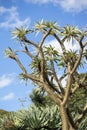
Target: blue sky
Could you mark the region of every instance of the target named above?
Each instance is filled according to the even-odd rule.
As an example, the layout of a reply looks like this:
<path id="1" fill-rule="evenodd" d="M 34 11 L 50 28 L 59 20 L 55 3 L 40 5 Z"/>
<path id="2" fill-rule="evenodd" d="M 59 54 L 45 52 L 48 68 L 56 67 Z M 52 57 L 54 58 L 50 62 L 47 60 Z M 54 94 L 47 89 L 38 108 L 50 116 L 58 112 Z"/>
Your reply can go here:
<path id="1" fill-rule="evenodd" d="M 4 109 L 10 111 L 17 110 L 21 108 L 22 106 L 19 100 L 19 99 L 23 99 L 24 100 L 27 96 L 27 103 L 24 103 L 25 107 L 30 101 L 30 99 L 28 99 L 28 96 L 31 91 L 33 87 L 32 83 L 30 82 L 28 82 L 27 87 L 24 82 L 20 82 L 18 75 L 21 71 L 18 67 L 15 62 L 11 60 L 6 58 L 4 55 L 4 50 L 9 46 L 11 46 L 13 48 L 17 48 L 17 44 L 15 42 L 11 37 L 11 33 L 10 31 L 16 26 L 18 27 L 28 25 L 26 26 L 32 27 L 35 23 L 36 22 L 42 19 L 52 21 L 56 21 L 62 26 L 69 24 L 77 26 L 80 28 L 84 28 L 87 27 L 87 0 L 0 0 L 0 109 Z"/>

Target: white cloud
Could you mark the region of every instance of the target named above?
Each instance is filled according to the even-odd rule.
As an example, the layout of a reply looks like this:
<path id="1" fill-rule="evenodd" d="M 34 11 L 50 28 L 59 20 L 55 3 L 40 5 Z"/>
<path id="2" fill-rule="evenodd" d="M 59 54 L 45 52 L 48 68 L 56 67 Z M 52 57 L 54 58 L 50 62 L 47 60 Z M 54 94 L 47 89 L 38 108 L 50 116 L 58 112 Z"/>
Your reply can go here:
<path id="1" fill-rule="evenodd" d="M 53 1 L 51 0 L 24 0 L 27 2 L 37 4 L 38 3 L 39 4 L 43 4 L 48 3 Z"/>
<path id="2" fill-rule="evenodd" d="M 58 41 L 54 39 L 50 41 L 46 41 L 45 44 L 47 46 L 51 45 L 51 46 L 57 50 L 58 52 L 62 53 L 61 47 L 60 46 L 58 42 L 56 42 Z"/>
<path id="3" fill-rule="evenodd" d="M 87 9 L 87 0 L 62 0 L 60 3 L 61 6 L 68 12 L 80 12 L 86 9 Z"/>
<path id="4" fill-rule="evenodd" d="M 7 74 L 3 75 L 0 77 L 0 89 L 10 85 L 13 81 L 14 77 L 14 74 L 8 74 L 6 75 Z"/>
<path id="5" fill-rule="evenodd" d="M 44 4 L 51 3 L 57 5 L 55 6 L 59 5 L 58 6 L 60 5 L 65 11 L 70 12 L 76 12 L 74 13 L 79 12 L 80 12 L 86 9 L 87 9 L 87 0 L 24 0 L 27 2 L 37 4 Z"/>
<path id="6" fill-rule="evenodd" d="M 65 41 L 64 45 L 65 45 L 66 50 L 70 51 L 68 50 L 70 50 L 74 51 L 79 50 L 79 44 L 77 43 L 72 44 L 72 41 L 68 42 L 69 41 Z M 45 44 L 47 46 L 51 45 L 53 47 L 59 52 L 62 53 L 62 49 L 61 49 L 60 45 L 57 40 L 54 39 L 50 41 L 46 41 Z"/>
<path id="7" fill-rule="evenodd" d="M 0 8 L 0 15 L 4 16 L 5 15 L 6 15 L 3 20 L 4 21 L 0 22 L 0 27 L 9 28 L 20 27 L 18 26 L 29 25 L 30 23 L 30 18 L 27 17 L 26 19 L 20 20 L 19 14 L 17 10 L 17 7 L 6 8 L 2 6 Z"/>
<path id="8" fill-rule="evenodd" d="M 12 92 L 8 94 L 3 97 L 2 96 L 2 100 L 6 100 L 4 101 L 9 100 L 10 100 L 14 98 L 15 97 L 14 92 L 13 94 Z"/>

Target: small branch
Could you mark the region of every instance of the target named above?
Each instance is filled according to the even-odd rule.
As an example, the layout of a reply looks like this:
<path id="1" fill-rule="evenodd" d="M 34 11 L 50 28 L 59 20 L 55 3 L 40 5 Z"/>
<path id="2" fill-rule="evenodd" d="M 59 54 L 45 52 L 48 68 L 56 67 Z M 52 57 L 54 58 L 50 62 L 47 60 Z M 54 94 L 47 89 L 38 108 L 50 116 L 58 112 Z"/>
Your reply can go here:
<path id="1" fill-rule="evenodd" d="M 83 34 L 80 38 L 80 39 L 76 37 L 74 37 L 79 44 L 82 49 L 84 47 L 82 41 L 84 39 L 84 35 Z"/>
<path id="2" fill-rule="evenodd" d="M 87 113 L 87 104 L 86 104 L 82 112 L 79 116 L 76 122 L 77 125 L 81 124 L 80 123 Z"/>
<path id="3" fill-rule="evenodd" d="M 81 36 L 80 40 L 79 41 L 76 37 L 76 39 L 78 42 L 80 46 L 80 53 L 78 59 L 75 64 L 73 68 L 71 73 L 73 74 L 77 68 L 80 63 L 83 51 L 83 47 L 84 47 L 82 43 L 82 41 L 84 37 L 85 36 Z"/>
<path id="4" fill-rule="evenodd" d="M 71 69 L 70 62 L 68 62 L 68 73 L 67 82 L 65 94 L 64 99 L 62 104 L 65 106 L 68 100 L 69 94 L 70 94 L 71 86 L 71 78 L 72 80 Z"/>
<path id="5" fill-rule="evenodd" d="M 67 36 L 65 36 L 62 40 L 63 44 L 67 38 Z"/>
<path id="6" fill-rule="evenodd" d="M 55 85 L 50 81 L 49 82 L 48 76 L 47 78 L 45 74 L 45 76 L 44 79 L 45 77 L 47 84 L 48 82 L 49 87 L 58 93 L 58 97 L 61 99 L 63 99 L 63 97 L 60 92 L 57 86 Z"/>
<path id="7" fill-rule="evenodd" d="M 71 72 L 72 75 L 76 70 L 78 66 L 80 63 L 82 57 L 83 49 L 82 47 L 80 50 L 80 53 L 78 59 L 75 64 Z"/>
<path id="8" fill-rule="evenodd" d="M 87 42 L 85 42 L 84 44 L 83 42 L 83 46 L 84 48 L 87 44 Z"/>
<path id="9" fill-rule="evenodd" d="M 43 89 L 47 92 L 49 96 L 56 104 L 60 106 L 61 102 L 60 98 L 52 91 L 54 90 L 51 90 L 51 89 L 47 83 L 45 82 L 43 82 Z"/>
<path id="10" fill-rule="evenodd" d="M 29 51 L 26 45 L 25 48 L 22 52 L 26 53 L 32 60 L 34 57 Z"/>
<path id="11" fill-rule="evenodd" d="M 45 63 L 44 56 L 42 48 L 39 48 L 39 50 L 41 58 L 41 76 L 43 81 L 44 81 L 45 73 Z"/>
<path id="12" fill-rule="evenodd" d="M 60 81 L 64 79 L 67 75 L 69 73 L 65 73 L 64 75 L 60 77 Z"/>
<path id="13" fill-rule="evenodd" d="M 9 56 L 11 59 L 15 60 L 23 72 L 23 73 L 27 73 L 26 69 L 25 68 L 19 59 L 15 54 L 13 54 Z"/>
<path id="14" fill-rule="evenodd" d="M 77 83 L 74 88 L 72 90 L 71 94 L 74 94 L 79 87 L 79 85 Z"/>
<path id="15" fill-rule="evenodd" d="M 38 47 L 40 46 L 34 42 L 30 40 L 27 40 L 25 37 L 24 42 L 26 42 L 36 47 L 38 50 L 40 54 L 41 58 L 41 74 L 43 81 L 44 79 L 44 65 L 45 65 L 44 61 L 44 57 L 42 48 Z"/>
<path id="16" fill-rule="evenodd" d="M 52 29 L 50 29 L 46 32 L 47 33 L 43 35 L 45 36 L 43 36 L 39 45 L 40 49 L 41 48 L 46 38 L 50 33 Z"/>
<path id="17" fill-rule="evenodd" d="M 70 112 L 69 108 L 67 108 L 67 114 L 70 122 L 73 128 L 75 128 L 77 130 L 78 129 L 73 120 L 72 114 Z"/>
<path id="18" fill-rule="evenodd" d="M 79 43 L 81 48 L 83 48 L 82 39 L 83 41 L 84 36 L 85 35 L 81 36 Z"/>
<path id="19" fill-rule="evenodd" d="M 64 94 L 64 90 L 61 82 L 58 78 L 56 74 L 56 73 L 53 61 L 51 60 L 50 60 L 52 68 L 53 74 L 55 79 L 58 84 L 59 88 L 62 93 L 63 94 Z M 52 55 L 51 58 L 52 60 Z"/>
<path id="20" fill-rule="evenodd" d="M 39 52 L 46 38 L 50 33 L 52 29 L 50 29 L 47 31 L 46 32 L 43 36 L 39 45 L 38 44 L 39 47 L 39 49 L 37 55 L 38 57 L 39 53 Z"/>
<path id="21" fill-rule="evenodd" d="M 41 81 L 43 82 L 38 82 L 36 83 L 37 85 L 42 87 L 48 94 L 49 97 L 58 105 L 60 105 L 62 100 L 60 96 L 55 93 L 54 92 L 52 89 L 51 87 L 50 89 L 49 83 L 48 85 L 47 81 Z"/>
<path id="22" fill-rule="evenodd" d="M 72 89 L 72 94 L 75 93 L 78 88 L 83 87 L 84 87 L 83 84 L 87 77 L 87 75 L 86 73 L 82 79 L 81 79 L 79 83 L 74 86 L 76 87 Z"/>
<path id="23" fill-rule="evenodd" d="M 81 84 L 85 81 L 87 77 L 87 73 L 83 75 L 85 76 L 81 79 L 80 84 Z"/>
<path id="24" fill-rule="evenodd" d="M 30 44 L 36 47 L 36 48 L 40 48 L 39 47 L 36 43 L 36 42 L 29 40 L 25 38 L 24 37 L 23 41 L 29 44 L 30 46 Z"/>
<path id="25" fill-rule="evenodd" d="M 39 83 L 43 83 L 41 79 L 39 78 L 37 78 L 37 77 L 27 73 L 23 73 L 25 74 L 22 74 L 24 78 L 29 79 L 33 81 L 37 84 L 37 81 Z"/>
<path id="26" fill-rule="evenodd" d="M 85 74 L 83 78 L 78 82 L 80 83 L 76 83 L 74 88 L 72 89 L 72 93 L 70 94 L 74 94 L 76 91 L 78 89 L 82 87 L 86 88 L 83 86 L 83 84 L 87 77 L 87 74 Z"/>
<path id="27" fill-rule="evenodd" d="M 84 46 L 82 45 L 82 41 L 84 37 L 83 34 L 80 38 L 80 39 L 76 37 L 74 37 L 76 40 L 80 45 L 80 46 Z"/>
<path id="28" fill-rule="evenodd" d="M 66 51 L 66 50 L 64 45 L 60 38 L 54 33 L 53 36 L 56 38 L 60 45 L 62 49 L 64 56 Z"/>

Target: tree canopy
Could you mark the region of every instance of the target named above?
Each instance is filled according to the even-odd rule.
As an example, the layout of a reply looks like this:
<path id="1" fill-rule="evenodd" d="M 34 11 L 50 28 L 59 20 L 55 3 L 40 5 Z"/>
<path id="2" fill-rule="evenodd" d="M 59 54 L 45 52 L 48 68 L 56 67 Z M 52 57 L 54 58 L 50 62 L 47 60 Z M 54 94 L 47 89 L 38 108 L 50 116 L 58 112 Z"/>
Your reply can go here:
<path id="1" fill-rule="evenodd" d="M 84 119 L 87 112 L 87 81 L 87 72 L 85 69 L 85 73 L 79 73 L 82 68 L 84 69 L 87 64 L 87 31 L 85 30 L 77 29 L 79 28 L 69 25 L 67 25 L 64 27 L 59 26 L 56 22 L 45 21 L 41 20 L 41 21 L 36 23 L 34 27 L 32 29 L 24 27 L 19 28 L 15 28 L 12 32 L 13 38 L 17 39 L 20 46 L 21 46 L 20 50 L 16 50 L 16 51 L 11 48 L 10 47 L 5 50 L 5 54 L 12 59 L 16 61 L 19 67 L 21 68 L 22 72 L 19 77 L 25 80 L 31 80 L 33 83 L 41 88 L 41 90 L 46 92 L 45 96 L 49 96 L 52 101 L 55 102 L 59 109 L 62 122 L 62 130 L 77 130 L 81 124 L 82 120 Z M 24 61 L 22 64 L 21 58 L 17 56 L 19 52 L 25 53 L 29 59 L 28 65 L 28 70 L 25 68 L 27 68 L 24 64 Z M 51 45 L 47 44 L 46 41 L 47 39 L 49 42 L 49 39 L 55 39 L 59 47 L 59 49 L 55 47 L 55 42 Z M 74 45 L 78 46 L 77 50 L 71 49 L 67 50 L 68 46 L 66 46 L 66 43 L 73 45 L 71 47 Z M 76 100 L 77 105 L 78 104 L 80 104 L 80 107 L 76 106 L 76 104 L 75 104 L 74 109 L 69 107 L 71 106 L 70 105 L 75 103 Z M 75 109 L 77 109 L 77 116 L 76 119 L 73 117 L 73 113 L 76 112 Z M 76 99 L 79 94 L 82 97 L 84 101 L 83 102 L 79 96 L 78 98 L 78 102 Z M 59 73 L 61 70 L 61 74 Z M 69 102 L 72 101 L 71 103 Z"/>

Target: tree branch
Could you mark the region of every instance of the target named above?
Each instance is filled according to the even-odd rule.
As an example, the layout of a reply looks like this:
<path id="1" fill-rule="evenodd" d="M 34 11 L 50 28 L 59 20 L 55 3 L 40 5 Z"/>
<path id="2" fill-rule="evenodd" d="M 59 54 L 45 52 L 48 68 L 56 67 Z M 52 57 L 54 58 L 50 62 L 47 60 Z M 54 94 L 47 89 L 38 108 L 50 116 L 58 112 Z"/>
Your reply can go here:
<path id="1" fill-rule="evenodd" d="M 87 44 L 87 42 L 85 42 L 84 44 L 83 42 L 83 46 L 84 48 Z"/>
<path id="2" fill-rule="evenodd" d="M 49 81 L 48 77 L 45 76 L 46 81 L 51 89 L 52 89 L 58 93 L 58 97 L 61 99 L 63 99 L 63 97 L 60 92 L 57 86 L 52 83 L 50 82 L 52 81 Z"/>
<path id="3" fill-rule="evenodd" d="M 78 42 L 80 46 L 80 50 L 78 59 L 75 64 L 73 68 L 71 73 L 73 74 L 77 68 L 80 63 L 83 51 L 83 47 L 84 47 L 82 43 L 82 41 L 84 37 L 84 35 L 82 35 L 79 41 L 76 37 L 76 39 Z"/>
<path id="4" fill-rule="evenodd" d="M 84 36 L 83 34 L 80 38 L 80 39 L 76 37 L 74 37 L 78 43 L 79 43 L 81 48 L 83 48 L 82 39 L 83 41 Z"/>
<path id="5" fill-rule="evenodd" d="M 83 78 L 78 82 L 80 83 L 76 83 L 74 88 L 72 90 L 72 94 L 74 94 L 78 88 L 79 89 L 81 87 L 83 87 L 83 84 L 87 77 L 87 74 L 85 74 Z"/>
<path id="6" fill-rule="evenodd" d="M 36 76 L 31 75 L 33 74 L 24 73 L 22 74 L 24 78 L 29 79 L 33 81 L 37 84 L 38 83 L 43 83 L 41 79 L 36 77 Z"/>
<path id="7" fill-rule="evenodd" d="M 63 44 L 67 38 L 67 36 L 65 36 L 62 40 Z"/>
<path id="8" fill-rule="evenodd" d="M 26 45 L 25 48 L 22 52 L 26 53 L 32 60 L 34 57 L 29 51 Z"/>
<path id="9" fill-rule="evenodd" d="M 70 122 L 73 128 L 75 128 L 77 130 L 78 129 L 76 125 L 73 120 L 72 114 L 70 112 L 69 108 L 67 108 L 67 114 Z"/>
<path id="10" fill-rule="evenodd" d="M 23 72 L 23 73 L 27 73 L 27 71 L 19 59 L 15 54 L 11 54 L 9 57 L 17 62 L 17 63 Z"/>
<path id="11" fill-rule="evenodd" d="M 52 91 L 48 84 L 49 83 L 43 82 L 43 89 L 47 92 L 49 96 L 56 104 L 60 106 L 61 102 L 60 98 Z"/>
<path id="12" fill-rule="evenodd" d="M 68 62 L 68 73 L 67 82 L 65 94 L 64 99 L 62 104 L 65 106 L 68 100 L 69 94 L 70 94 L 71 86 L 71 78 L 72 80 L 71 69 L 70 62 Z"/>
<path id="13" fill-rule="evenodd" d="M 82 112 L 79 116 L 77 120 L 76 119 L 76 123 L 78 126 L 87 113 L 87 104 L 86 104 Z"/>
<path id="14" fill-rule="evenodd" d="M 80 50 L 80 53 L 78 59 L 75 64 L 71 72 L 72 75 L 76 70 L 78 66 L 80 63 L 82 57 L 83 49 L 82 47 Z"/>
<path id="15" fill-rule="evenodd" d="M 45 36 L 43 36 L 39 45 L 40 49 L 41 48 L 46 38 L 50 33 L 52 29 L 50 29 L 46 32 L 47 33 L 43 35 Z"/>
<path id="16" fill-rule="evenodd" d="M 66 51 L 66 50 L 64 45 L 60 38 L 54 33 L 53 35 L 57 40 L 59 42 L 62 49 L 64 56 Z"/>
<path id="17" fill-rule="evenodd" d="M 64 75 L 60 77 L 60 81 L 64 79 L 67 75 L 69 73 L 64 73 Z"/>
<path id="18" fill-rule="evenodd" d="M 25 42 L 29 44 L 30 46 L 30 44 L 37 48 L 39 48 L 38 44 L 36 42 L 29 40 L 25 37 L 23 40 Z"/>
<path id="19" fill-rule="evenodd" d="M 55 70 L 53 61 L 51 60 L 50 60 L 52 68 L 52 70 L 55 80 L 58 84 L 59 88 L 62 93 L 63 94 L 64 94 L 64 90 L 61 82 L 58 78 L 56 74 L 56 71 Z M 52 59 L 52 55 L 51 58 Z"/>
<path id="20" fill-rule="evenodd" d="M 79 87 L 78 83 L 77 85 L 76 83 L 75 86 L 72 90 L 71 94 L 74 94 Z"/>
<path id="21" fill-rule="evenodd" d="M 41 74 L 43 81 L 44 79 L 44 66 L 45 68 L 44 64 L 45 65 L 44 61 L 45 63 L 44 58 L 43 51 L 41 47 L 39 47 L 39 45 L 34 42 L 30 40 L 27 40 L 25 37 L 24 42 L 26 42 L 32 45 L 37 48 L 40 54 L 41 58 L 40 57 L 41 61 Z"/>
<path id="22" fill-rule="evenodd" d="M 87 42 L 83 43 L 82 42 L 82 41 L 85 36 L 83 34 L 80 39 L 79 41 L 79 39 L 75 37 L 75 38 L 78 42 L 78 44 L 79 42 L 81 47 L 85 47 L 87 44 Z"/>

